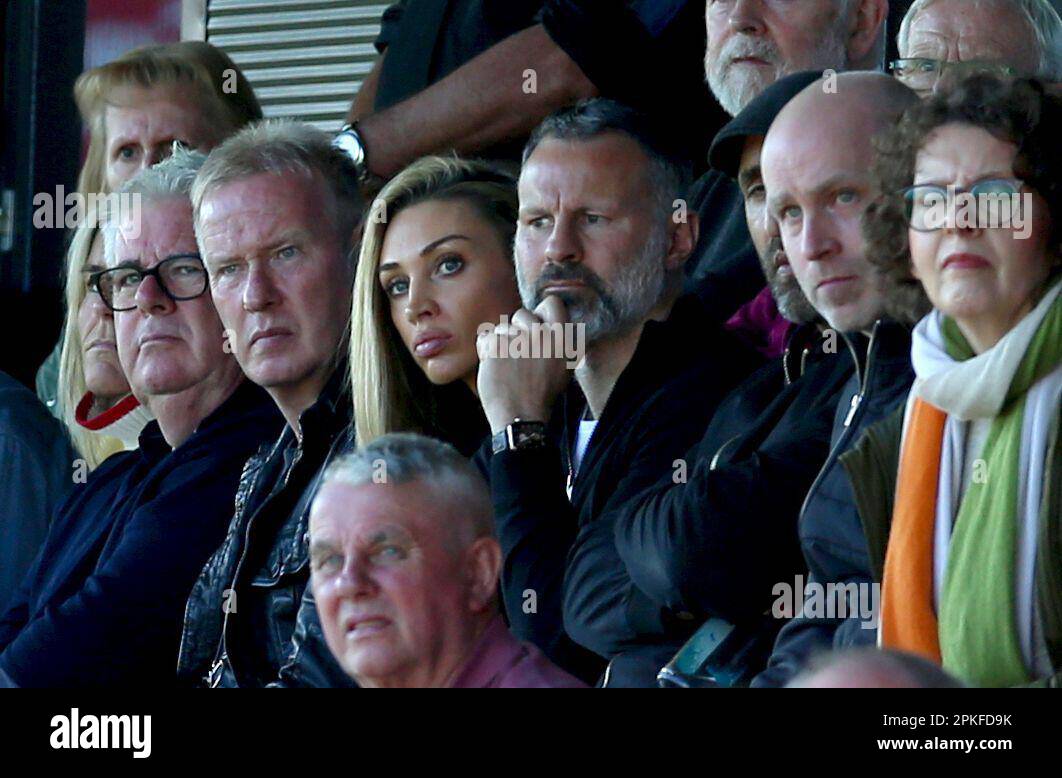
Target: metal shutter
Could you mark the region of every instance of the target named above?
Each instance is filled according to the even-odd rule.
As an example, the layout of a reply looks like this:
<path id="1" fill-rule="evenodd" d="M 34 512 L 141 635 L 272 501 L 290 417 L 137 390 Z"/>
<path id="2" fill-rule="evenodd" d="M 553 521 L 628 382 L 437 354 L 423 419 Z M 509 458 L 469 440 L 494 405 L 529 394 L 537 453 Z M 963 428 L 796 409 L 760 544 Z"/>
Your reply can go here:
<path id="1" fill-rule="evenodd" d="M 377 54 L 372 44 L 380 29 L 380 18 L 390 3 L 364 0 L 209 0 L 206 5 L 206 40 L 228 53 L 244 72 L 254 88 L 266 117 L 292 117 L 304 120 L 331 133 L 339 128 L 362 81 L 370 71 Z"/>

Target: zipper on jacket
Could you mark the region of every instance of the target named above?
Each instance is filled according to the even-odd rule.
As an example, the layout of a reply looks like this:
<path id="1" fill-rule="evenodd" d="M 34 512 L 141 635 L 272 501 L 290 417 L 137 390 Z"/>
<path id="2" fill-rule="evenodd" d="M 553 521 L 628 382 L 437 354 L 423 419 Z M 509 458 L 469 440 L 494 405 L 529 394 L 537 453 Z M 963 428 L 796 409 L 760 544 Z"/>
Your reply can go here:
<path id="1" fill-rule="evenodd" d="M 850 407 L 843 422 L 843 426 L 848 429 L 861 403 L 863 394 L 858 392 L 851 397 Z"/>
<path id="2" fill-rule="evenodd" d="M 206 680 L 211 689 L 220 684 L 224 662 L 227 658 L 226 641 L 228 619 L 231 611 L 226 611 L 223 619 L 222 632 L 215 656 L 215 661 Z M 237 582 L 249 549 L 250 535 L 257 513 L 248 520 L 245 530 L 243 547 L 229 587 L 234 591 Z M 291 475 L 301 459 L 303 451 L 303 441 L 300 440 L 287 473 L 285 476 L 281 490 L 286 488 Z"/>
<path id="3" fill-rule="evenodd" d="M 722 454 L 726 448 L 741 437 L 741 433 L 737 434 L 723 443 L 715 453 L 709 463 L 709 471 L 712 471 L 716 469 Z"/>
<path id="4" fill-rule="evenodd" d="M 798 524 L 802 519 L 807 507 L 809 500 L 825 474 L 836 458 L 842 445 L 847 441 L 850 430 L 850 426 L 865 396 L 872 364 L 874 349 L 874 344 L 880 324 L 879 320 L 874 323 L 867 347 L 867 360 L 864 370 L 860 371 L 858 356 L 849 339 L 841 334 L 855 362 L 858 390 L 852 399 L 849 410 L 844 420 L 842 433 L 830 451 L 807 493 L 801 506 L 798 516 Z"/>
<path id="5" fill-rule="evenodd" d="M 187 626 L 189 622 L 189 608 L 191 603 L 190 597 L 186 602 L 182 624 L 181 638 L 179 644 L 177 667 L 178 673 L 180 672 L 181 658 L 184 654 L 184 648 L 188 631 Z M 261 473 L 262 466 L 266 460 L 262 460 L 259 464 L 252 481 L 249 485 L 246 495 L 248 496 L 253 493 L 258 483 Z M 243 513 L 246 505 L 246 497 L 244 501 L 234 507 L 234 519 Z M 203 680 L 208 680 L 213 671 L 212 667 L 210 672 Z M 239 495 L 240 483 L 237 488 L 237 498 Z M 228 535 L 226 535 L 224 543 L 228 543 Z M 254 454 L 251 459 L 257 458 L 258 454 Z"/>

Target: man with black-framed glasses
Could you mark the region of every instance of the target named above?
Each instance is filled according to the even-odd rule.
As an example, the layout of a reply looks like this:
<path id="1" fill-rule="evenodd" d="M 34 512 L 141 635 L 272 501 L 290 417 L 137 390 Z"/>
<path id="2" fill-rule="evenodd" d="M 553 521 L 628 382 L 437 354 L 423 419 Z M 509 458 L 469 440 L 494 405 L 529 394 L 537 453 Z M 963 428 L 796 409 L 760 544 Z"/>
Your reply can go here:
<path id="1" fill-rule="evenodd" d="M 163 293 L 175 302 L 191 300 L 204 294 L 208 287 L 208 277 L 199 253 L 180 253 L 165 257 L 154 268 L 144 269 L 138 261 L 126 261 L 118 266 L 93 273 L 91 277 L 91 287 L 99 293 L 107 306 L 114 312 L 129 311 L 137 307 L 136 296 L 141 283 L 148 277 L 154 277 Z"/>
<path id="2" fill-rule="evenodd" d="M 901 58 L 889 63 L 890 72 L 923 99 L 975 73 L 987 73 L 999 77 L 1036 76 L 1050 82 L 1062 82 L 1062 21 L 1049 0 L 916 0 L 907 10 L 897 35 L 897 49 Z"/>
<path id="3" fill-rule="evenodd" d="M 205 282 L 206 275 L 196 250 L 189 190 L 203 156 L 183 151 L 130 180 L 120 191 L 141 198 L 142 208 L 116 218 L 104 227 L 106 269 L 91 279 L 114 314 L 119 360 L 134 395 L 156 416 L 140 435 L 138 450 L 111 455 L 58 510 L 42 550 L 0 621 L 0 676 L 19 686 L 86 686 L 173 685 L 186 596 L 206 560 L 224 538 L 243 466 L 256 449 L 279 432 L 284 420 L 266 392 L 247 380 L 225 343 L 223 328 Z"/>

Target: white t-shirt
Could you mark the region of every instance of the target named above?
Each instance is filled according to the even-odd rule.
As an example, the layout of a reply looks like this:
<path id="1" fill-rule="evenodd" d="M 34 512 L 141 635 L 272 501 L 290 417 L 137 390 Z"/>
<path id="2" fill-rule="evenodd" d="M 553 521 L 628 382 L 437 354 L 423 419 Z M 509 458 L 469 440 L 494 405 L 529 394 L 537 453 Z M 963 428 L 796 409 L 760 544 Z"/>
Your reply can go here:
<path id="1" fill-rule="evenodd" d="M 585 420 L 580 422 L 574 449 L 571 459 L 573 472 L 573 475 L 577 473 L 590 441 L 593 433 L 598 423 L 597 420 Z M 574 479 L 570 479 L 567 488 L 567 493 L 570 500 L 572 489 Z"/>

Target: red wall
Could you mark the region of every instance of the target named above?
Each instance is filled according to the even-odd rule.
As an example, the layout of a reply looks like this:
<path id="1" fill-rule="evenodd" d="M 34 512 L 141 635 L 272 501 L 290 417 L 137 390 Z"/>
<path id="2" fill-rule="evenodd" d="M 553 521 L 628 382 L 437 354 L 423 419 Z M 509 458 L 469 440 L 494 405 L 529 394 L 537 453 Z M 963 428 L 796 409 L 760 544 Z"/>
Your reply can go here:
<path id="1" fill-rule="evenodd" d="M 146 44 L 176 41 L 180 39 L 181 0 L 86 0 L 86 35 L 84 53 L 85 68 L 90 68 L 106 63 L 132 48 Z"/>

